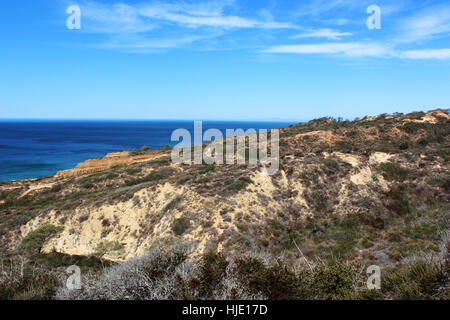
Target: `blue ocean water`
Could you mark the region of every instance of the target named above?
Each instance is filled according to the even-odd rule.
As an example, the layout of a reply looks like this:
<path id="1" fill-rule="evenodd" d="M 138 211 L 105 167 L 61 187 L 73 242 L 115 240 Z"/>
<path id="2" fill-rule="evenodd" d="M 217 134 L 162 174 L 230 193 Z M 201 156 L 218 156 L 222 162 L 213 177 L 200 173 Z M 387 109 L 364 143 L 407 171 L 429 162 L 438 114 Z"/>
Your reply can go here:
<path id="1" fill-rule="evenodd" d="M 143 121 L 34 121 L 1 120 L 0 125 L 0 181 L 7 181 L 41 177 L 51 175 L 61 170 L 70 169 L 90 158 L 99 157 L 104 157 L 107 153 L 133 149 L 148 145 L 152 149 L 158 149 L 167 144 L 174 146 L 178 142 L 171 142 L 171 133 L 178 128 L 184 128 L 189 130 L 193 136 L 194 121 L 165 121 L 161 120 Z M 213 127 L 220 130 L 225 134 L 225 129 L 270 129 L 284 127 L 292 123 L 284 122 L 243 122 L 221 121 L 203 121 L 203 131 Z"/>

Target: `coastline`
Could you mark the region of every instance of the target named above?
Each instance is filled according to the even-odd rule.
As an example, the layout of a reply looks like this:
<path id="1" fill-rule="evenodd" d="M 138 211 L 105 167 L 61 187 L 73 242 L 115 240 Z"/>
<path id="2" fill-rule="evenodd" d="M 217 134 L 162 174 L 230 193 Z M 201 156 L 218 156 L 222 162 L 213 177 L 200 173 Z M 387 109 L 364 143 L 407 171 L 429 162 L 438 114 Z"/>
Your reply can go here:
<path id="1" fill-rule="evenodd" d="M 172 132 L 179 128 L 185 128 L 192 133 L 193 127 L 193 122 L 187 121 L 143 121 L 125 121 L 66 121 L 40 122 L 34 121 L 9 123 L 0 121 L 0 131 L 2 135 L 0 139 L 0 181 L 16 181 L 42 178 L 52 176 L 61 171 L 73 169 L 88 160 L 105 157 L 111 153 L 149 146 L 151 150 L 162 150 L 166 144 L 175 145 L 170 140 Z M 259 129 L 268 129 L 284 127 L 294 123 L 282 122 L 260 122 L 256 121 L 242 122 L 212 121 L 203 121 L 203 129 L 217 128 L 223 132 L 226 128 Z"/>

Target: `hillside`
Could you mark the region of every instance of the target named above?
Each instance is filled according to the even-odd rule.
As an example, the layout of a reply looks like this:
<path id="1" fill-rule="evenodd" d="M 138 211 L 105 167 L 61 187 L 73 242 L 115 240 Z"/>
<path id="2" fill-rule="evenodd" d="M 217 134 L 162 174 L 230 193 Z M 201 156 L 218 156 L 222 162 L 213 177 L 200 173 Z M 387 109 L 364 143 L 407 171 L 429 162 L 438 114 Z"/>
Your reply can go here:
<path id="1" fill-rule="evenodd" d="M 94 281 L 106 281 L 108 272 L 101 277 L 102 264 L 120 266 L 165 263 L 173 278 L 181 264 L 198 262 L 201 267 L 191 267 L 209 278 L 196 277 L 200 287 L 182 289 L 189 293 L 173 296 L 155 295 L 153 298 L 398 298 L 448 298 L 450 167 L 450 117 L 445 109 L 424 113 L 384 115 L 352 121 L 346 121 L 324 118 L 280 129 L 280 171 L 274 176 L 263 174 L 260 166 L 232 165 L 175 165 L 170 162 L 170 150 L 125 152 L 87 161 L 76 168 L 46 178 L 0 183 L 0 242 L 3 260 L 11 262 L 22 256 L 35 270 L 52 270 L 47 279 L 50 289 L 30 291 L 24 280 L 2 279 L 0 293 L 7 297 L 15 297 L 7 287 L 20 282 L 19 297 L 52 297 L 63 276 L 61 267 L 76 263 L 84 266 L 94 289 L 101 286 Z M 353 279 L 341 289 L 331 279 L 320 292 L 298 292 L 299 287 L 321 287 L 316 274 L 336 274 L 339 283 L 342 273 L 361 275 L 359 269 L 374 264 L 393 272 L 391 289 L 378 295 L 353 295 L 362 290 L 361 283 Z M 423 268 L 426 279 L 411 275 L 419 284 L 411 291 L 396 284 L 395 271 L 402 277 L 416 267 L 422 258 L 427 261 Z M 302 269 L 316 276 L 283 295 L 266 280 L 276 276 L 276 283 L 280 285 L 297 281 Z M 223 287 L 219 293 L 204 289 L 201 284 L 213 281 L 217 287 Z M 277 256 L 290 271 L 282 274 L 275 268 Z M 177 257 L 172 248 L 183 248 L 183 259 L 174 263 Z M 83 291 L 81 298 L 97 298 L 101 296 Z M 224 282 L 233 272 L 234 286 Z M 66 298 L 74 294 L 59 290 L 60 297 Z M 250 280 L 240 279 L 239 274 L 250 275 Z M 109 274 L 120 271 L 112 267 Z M 124 298 L 119 294 L 108 298 Z M 221 270 L 217 275 L 210 270 Z"/>

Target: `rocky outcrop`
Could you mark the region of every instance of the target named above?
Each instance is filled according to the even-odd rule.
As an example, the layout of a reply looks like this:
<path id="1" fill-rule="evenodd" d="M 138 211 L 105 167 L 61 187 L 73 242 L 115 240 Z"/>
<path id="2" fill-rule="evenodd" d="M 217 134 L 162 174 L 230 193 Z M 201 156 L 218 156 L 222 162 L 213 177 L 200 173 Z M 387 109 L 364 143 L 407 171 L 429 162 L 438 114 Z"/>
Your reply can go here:
<path id="1" fill-rule="evenodd" d="M 67 177 L 80 176 L 86 174 L 92 173 L 109 169 L 115 167 L 123 167 L 128 166 L 135 163 L 143 162 L 159 158 L 165 155 L 160 151 L 151 151 L 147 153 L 138 155 L 130 155 L 130 152 L 126 151 L 121 152 L 116 152 L 107 154 L 104 158 L 96 159 L 90 159 L 78 165 L 73 169 L 65 170 L 58 172 L 55 176 L 59 178 L 62 177 Z"/>

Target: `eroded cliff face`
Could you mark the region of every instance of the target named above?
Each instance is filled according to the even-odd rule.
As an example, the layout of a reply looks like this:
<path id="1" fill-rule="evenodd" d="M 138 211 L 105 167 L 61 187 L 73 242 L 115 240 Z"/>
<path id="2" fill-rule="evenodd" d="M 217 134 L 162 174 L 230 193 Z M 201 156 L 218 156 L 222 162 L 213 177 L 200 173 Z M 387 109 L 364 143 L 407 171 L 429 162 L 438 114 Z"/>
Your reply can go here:
<path id="1" fill-rule="evenodd" d="M 41 226 L 48 224 L 64 227 L 63 231 L 46 241 L 41 249 L 41 253 L 58 252 L 73 255 L 98 255 L 110 260 L 124 260 L 145 254 L 152 244 L 191 241 L 195 243 L 194 256 L 214 249 L 229 256 L 245 247 L 294 254 L 291 243 L 295 238 L 306 255 L 332 251 L 335 247 L 352 246 L 354 256 L 372 255 L 374 260 L 396 259 L 394 255 L 389 257 L 383 252 L 390 250 L 391 240 L 387 226 L 417 210 L 435 205 L 449 205 L 449 136 L 449 115 L 443 111 L 435 111 L 423 115 L 374 118 L 348 123 L 335 122 L 325 119 L 282 129 L 280 145 L 281 168 L 276 175 L 268 176 L 261 166 L 254 167 L 242 166 L 175 165 L 170 162 L 169 150 L 131 157 L 128 153 L 111 154 L 103 159 L 94 159 L 50 178 L 11 183 L 0 187 L 10 196 L 2 198 L 2 243 L 10 249 L 18 248 L 23 238 Z M 349 229 L 334 222 L 354 216 L 362 220 L 361 225 Z M 358 244 L 359 239 L 366 239 L 371 243 L 378 239 L 375 245 Z"/>
<path id="2" fill-rule="evenodd" d="M 152 244 L 161 241 L 172 242 L 177 241 L 177 237 L 197 242 L 194 253 L 199 255 L 212 250 L 220 251 L 238 249 L 240 245 L 248 245 L 256 241 L 262 242 L 267 246 L 276 246 L 279 240 L 267 234 L 267 228 L 276 221 L 288 210 L 295 208 L 295 217 L 287 218 L 284 224 L 298 223 L 317 214 L 316 208 L 304 197 L 309 186 L 297 177 L 308 170 L 308 165 L 297 162 L 289 178 L 283 170 L 275 179 L 259 170 L 251 171 L 249 177 L 252 182 L 237 193 L 227 196 L 205 194 L 188 185 L 176 185 L 170 182 L 153 186 L 145 187 L 133 193 L 130 199 L 122 202 L 75 208 L 69 215 L 63 215 L 59 210 L 53 210 L 30 221 L 21 228 L 21 234 L 24 238 L 29 232 L 44 224 L 63 225 L 65 230 L 47 242 L 41 252 L 48 253 L 55 251 L 73 255 L 86 255 L 95 254 L 97 249 L 104 243 L 120 243 L 120 248 L 106 253 L 105 258 L 116 260 L 124 260 L 145 254 Z M 335 196 L 328 209 L 340 214 L 358 213 L 359 207 L 352 204 L 352 188 L 357 188 L 358 197 L 371 197 L 373 182 L 373 168 L 391 158 L 387 153 L 375 153 L 367 160 L 360 157 L 339 153 L 324 153 L 319 158 L 326 159 L 336 159 L 341 166 L 346 166 L 346 173 L 333 182 L 336 186 L 334 192 Z M 389 183 L 381 176 L 375 187 L 382 193 L 389 191 Z M 174 226 L 178 221 L 186 221 L 188 225 L 182 234 L 175 235 Z M 327 175 L 319 178 L 319 183 L 328 184 Z M 169 203 L 177 203 L 172 209 Z M 177 168 L 178 173 L 182 174 L 182 170 Z M 205 179 L 212 178 L 206 175 Z"/>
<path id="3" fill-rule="evenodd" d="M 80 176 L 97 172 L 106 170 L 117 167 L 123 167 L 131 165 L 131 164 L 143 162 L 155 159 L 161 157 L 163 153 L 158 150 L 156 151 L 150 151 L 143 154 L 137 155 L 132 155 L 129 151 L 117 152 L 107 154 L 104 158 L 94 159 L 90 159 L 78 165 L 74 169 L 64 170 L 57 173 L 55 177 L 59 178 L 63 177 L 69 177 Z"/>
<path id="4" fill-rule="evenodd" d="M 235 225 L 238 221 L 257 224 L 275 216 L 282 208 L 281 203 L 274 200 L 272 196 L 276 189 L 269 176 L 257 172 L 251 176 L 253 184 L 239 193 L 228 199 L 217 195 L 211 197 L 186 186 L 177 186 L 168 182 L 152 187 L 143 188 L 135 193 L 127 201 L 111 204 L 103 204 L 97 207 L 76 208 L 63 223 L 64 231 L 46 243 L 42 252 L 50 252 L 55 251 L 69 254 L 84 255 L 94 254 L 99 245 L 105 242 L 111 243 L 116 242 L 122 244 L 122 249 L 105 255 L 107 259 L 126 259 L 144 254 L 155 241 L 165 241 L 169 242 L 178 241 L 174 231 L 174 224 L 178 221 L 187 221 L 186 230 L 179 231 L 178 237 L 197 242 L 195 253 L 199 254 L 212 249 L 222 250 L 224 243 L 233 234 L 237 235 L 237 229 Z M 32 220 L 21 228 L 22 236 L 42 225 L 47 224 L 62 225 L 61 217 L 55 209 Z M 175 207 L 171 208 L 169 203 L 176 203 Z"/>

